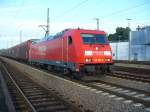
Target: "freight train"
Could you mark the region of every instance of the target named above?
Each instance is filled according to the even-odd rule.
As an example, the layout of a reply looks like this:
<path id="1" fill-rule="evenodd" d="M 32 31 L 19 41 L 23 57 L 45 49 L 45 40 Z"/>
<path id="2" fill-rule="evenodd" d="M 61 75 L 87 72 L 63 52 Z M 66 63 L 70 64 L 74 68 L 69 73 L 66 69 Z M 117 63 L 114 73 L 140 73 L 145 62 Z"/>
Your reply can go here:
<path id="1" fill-rule="evenodd" d="M 17 45 L 10 48 L 1 50 L 0 55 L 10 58 L 15 59 L 21 61 L 29 62 L 28 61 L 29 57 L 29 53 L 30 47 L 32 43 L 38 40 L 39 39 L 32 39 L 28 40 L 22 43 Z"/>
<path id="2" fill-rule="evenodd" d="M 48 68 L 49 69 L 62 69 L 66 72 L 71 74 L 75 77 L 81 78 L 82 77 L 87 73 L 106 72 L 110 71 L 110 65 L 113 63 L 112 58 L 112 53 L 111 48 L 107 39 L 106 34 L 104 31 L 93 30 L 79 29 L 66 29 L 52 37 L 48 36 L 44 38 L 39 41 L 32 41 L 31 43 L 31 40 L 27 41 L 22 45 L 21 44 L 6 50 L 9 53 L 11 52 L 12 54 L 8 54 L 6 55 L 17 59 L 22 59 L 26 60 L 31 64 L 35 64 L 42 65 Z M 18 54 L 18 50 L 20 47 L 21 45 L 23 49 Z M 23 45 L 27 45 L 29 46 L 24 48 Z"/>

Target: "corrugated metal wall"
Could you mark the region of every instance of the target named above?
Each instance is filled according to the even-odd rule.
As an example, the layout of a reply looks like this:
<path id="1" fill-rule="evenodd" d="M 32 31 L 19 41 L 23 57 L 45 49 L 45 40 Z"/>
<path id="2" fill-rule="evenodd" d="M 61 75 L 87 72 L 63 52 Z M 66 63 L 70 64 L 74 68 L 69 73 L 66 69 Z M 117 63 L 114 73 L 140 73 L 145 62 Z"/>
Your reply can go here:
<path id="1" fill-rule="evenodd" d="M 131 60 L 146 61 L 150 61 L 150 27 L 147 27 L 138 31 L 132 31 L 130 32 L 130 36 L 131 42 L 130 40 L 131 46 Z"/>
<path id="2" fill-rule="evenodd" d="M 150 46 L 150 27 L 146 29 L 146 34 L 145 32 L 146 38 L 146 44 L 148 45 L 149 44 Z"/>
<path id="3" fill-rule="evenodd" d="M 147 27 L 147 28 L 137 31 L 131 31 L 130 33 L 131 45 L 146 45 L 150 44 L 150 27 Z"/>
<path id="4" fill-rule="evenodd" d="M 150 45 L 131 45 L 131 60 L 144 61 L 150 61 Z"/>
<path id="5" fill-rule="evenodd" d="M 145 32 L 143 31 L 131 31 L 131 35 L 130 33 L 131 38 L 130 36 L 131 41 L 131 45 L 144 45 L 146 43 Z"/>
<path id="6" fill-rule="evenodd" d="M 132 45 L 131 48 L 131 58 L 129 59 L 134 60 L 141 61 L 145 59 L 146 57 L 146 52 L 145 45 Z"/>
<path id="7" fill-rule="evenodd" d="M 150 61 L 150 27 L 147 27 L 147 28 L 137 31 L 131 31 L 130 34 L 130 44 L 129 46 L 129 42 L 116 42 L 110 43 L 111 47 L 112 47 L 113 57 L 114 60 L 129 60 L 146 61 Z"/>

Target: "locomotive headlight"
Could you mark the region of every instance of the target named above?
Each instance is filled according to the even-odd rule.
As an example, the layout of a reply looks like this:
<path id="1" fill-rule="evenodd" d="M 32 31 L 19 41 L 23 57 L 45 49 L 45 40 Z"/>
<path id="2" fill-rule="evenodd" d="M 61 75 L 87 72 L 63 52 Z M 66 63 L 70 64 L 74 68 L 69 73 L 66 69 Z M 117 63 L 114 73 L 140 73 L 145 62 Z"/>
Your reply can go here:
<path id="1" fill-rule="evenodd" d="M 111 51 L 104 51 L 104 55 L 107 56 L 111 56 Z"/>
<path id="2" fill-rule="evenodd" d="M 90 60 L 86 59 L 84 60 L 87 62 Z"/>
<path id="3" fill-rule="evenodd" d="M 91 62 L 91 59 L 86 58 L 85 61 L 86 62 Z"/>
<path id="4" fill-rule="evenodd" d="M 83 53 L 87 56 L 91 56 L 93 54 L 92 51 L 86 51 Z"/>
<path id="5" fill-rule="evenodd" d="M 110 59 L 107 59 L 107 61 L 110 61 Z"/>

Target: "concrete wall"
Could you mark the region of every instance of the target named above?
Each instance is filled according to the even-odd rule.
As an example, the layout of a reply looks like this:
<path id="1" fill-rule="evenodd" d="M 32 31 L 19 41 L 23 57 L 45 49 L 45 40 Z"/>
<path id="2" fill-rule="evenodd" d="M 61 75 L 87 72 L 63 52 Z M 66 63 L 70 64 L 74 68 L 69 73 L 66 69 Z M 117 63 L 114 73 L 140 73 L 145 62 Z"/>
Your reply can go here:
<path id="1" fill-rule="evenodd" d="M 113 42 L 115 43 L 110 43 L 112 49 L 113 57 L 114 60 L 128 60 L 129 58 L 129 43 L 127 42 Z"/>
<path id="2" fill-rule="evenodd" d="M 138 44 L 140 45 L 135 45 L 131 44 L 130 47 L 130 51 L 129 48 L 129 42 L 112 42 L 114 43 L 110 43 L 112 49 L 113 59 L 116 60 L 127 60 L 131 59 L 129 60 L 144 61 L 150 61 L 150 45 L 142 45 Z M 129 51 L 130 53 L 130 59 L 129 56 Z"/>

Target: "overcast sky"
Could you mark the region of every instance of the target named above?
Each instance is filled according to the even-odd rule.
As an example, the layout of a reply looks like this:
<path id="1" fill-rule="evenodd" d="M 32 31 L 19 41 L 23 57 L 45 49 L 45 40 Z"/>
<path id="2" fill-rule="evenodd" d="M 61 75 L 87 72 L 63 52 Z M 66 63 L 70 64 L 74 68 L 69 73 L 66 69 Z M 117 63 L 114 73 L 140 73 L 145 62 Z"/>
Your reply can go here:
<path id="1" fill-rule="evenodd" d="M 150 0 L 0 0 L 0 49 L 10 47 L 15 44 L 19 43 L 19 32 L 22 31 L 22 41 L 29 40 L 27 39 L 34 38 L 42 38 L 44 35 L 44 31 L 40 28 L 37 26 L 41 24 L 46 24 L 46 12 L 47 8 L 50 8 L 50 34 L 53 35 L 58 32 L 64 29 L 69 28 L 77 28 L 96 29 L 96 21 L 92 18 L 99 18 L 100 22 L 100 28 L 108 33 L 113 33 L 115 32 L 115 28 L 119 26 L 122 27 L 126 27 L 128 24 L 126 19 L 128 18 L 132 19 L 130 22 L 131 29 L 134 30 L 139 25 L 141 26 L 150 25 Z"/>

